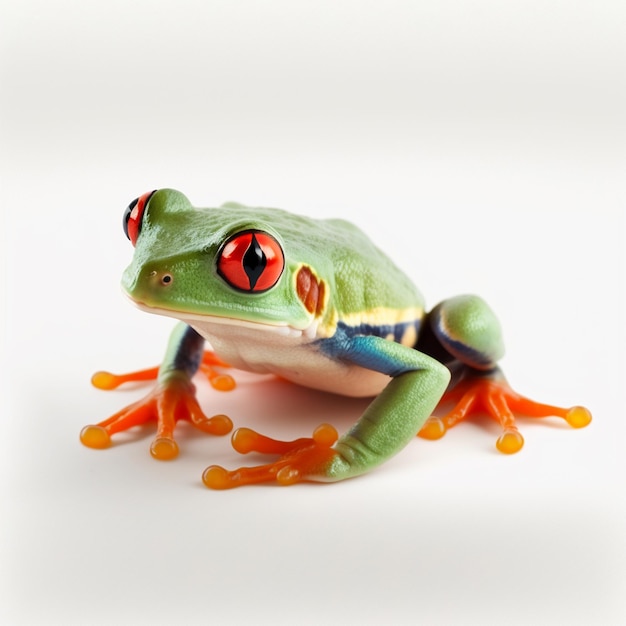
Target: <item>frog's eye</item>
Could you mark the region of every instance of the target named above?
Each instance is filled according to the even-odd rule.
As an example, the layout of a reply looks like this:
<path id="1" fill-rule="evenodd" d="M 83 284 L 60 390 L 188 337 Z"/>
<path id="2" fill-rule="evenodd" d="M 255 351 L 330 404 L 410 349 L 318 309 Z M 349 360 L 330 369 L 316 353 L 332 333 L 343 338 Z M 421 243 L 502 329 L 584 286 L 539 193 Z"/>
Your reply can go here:
<path id="1" fill-rule="evenodd" d="M 285 263 L 283 251 L 277 240 L 267 233 L 256 230 L 248 230 L 236 234 L 229 238 L 222 247 L 218 256 L 217 265 L 217 270 L 221 277 L 230 285 L 236 289 L 247 292 L 262 292 L 271 289 L 278 281 L 284 268 Z"/>
<path id="2" fill-rule="evenodd" d="M 132 201 L 125 211 L 123 218 L 123 226 L 124 232 L 133 245 L 135 247 L 140 230 L 144 212 L 150 198 L 156 191 L 151 191 Z"/>

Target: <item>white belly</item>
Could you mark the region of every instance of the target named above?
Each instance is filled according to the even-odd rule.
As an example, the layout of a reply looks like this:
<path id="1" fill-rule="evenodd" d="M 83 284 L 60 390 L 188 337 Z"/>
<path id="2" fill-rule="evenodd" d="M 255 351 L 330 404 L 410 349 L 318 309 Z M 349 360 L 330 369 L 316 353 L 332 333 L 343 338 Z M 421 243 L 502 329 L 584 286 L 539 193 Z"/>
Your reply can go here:
<path id="1" fill-rule="evenodd" d="M 195 319 L 184 320 L 209 342 L 212 348 L 219 357 L 236 368 L 262 374 L 270 373 L 304 386 L 348 396 L 365 397 L 378 395 L 391 379 L 386 375 L 329 358 L 317 349 L 312 338 L 307 337 L 303 334 L 297 335 L 291 334 L 282 329 L 259 324 L 240 325 L 213 318 L 203 320 Z"/>

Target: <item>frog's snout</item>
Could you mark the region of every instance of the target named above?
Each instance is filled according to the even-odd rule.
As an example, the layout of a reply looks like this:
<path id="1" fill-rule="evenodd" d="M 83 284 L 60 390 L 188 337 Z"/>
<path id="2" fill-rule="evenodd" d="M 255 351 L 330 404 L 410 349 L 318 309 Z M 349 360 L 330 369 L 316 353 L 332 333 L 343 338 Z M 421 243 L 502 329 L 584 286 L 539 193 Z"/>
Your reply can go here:
<path id="1" fill-rule="evenodd" d="M 133 272 L 129 269 L 124 275 L 122 281 L 122 290 L 134 301 L 153 304 L 160 301 L 164 295 L 164 290 L 168 290 L 174 283 L 174 273 L 169 269 L 154 268 L 148 269 L 144 268 L 138 272 Z"/>

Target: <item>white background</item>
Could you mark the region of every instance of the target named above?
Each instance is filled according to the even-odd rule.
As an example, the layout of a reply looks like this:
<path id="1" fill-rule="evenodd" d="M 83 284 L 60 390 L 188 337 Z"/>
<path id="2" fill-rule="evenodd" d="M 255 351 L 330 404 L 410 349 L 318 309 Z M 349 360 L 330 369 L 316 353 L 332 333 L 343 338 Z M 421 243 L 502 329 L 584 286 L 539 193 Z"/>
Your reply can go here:
<path id="1" fill-rule="evenodd" d="M 2 395 L 0 618 L 3 624 L 236 624 L 240 623 L 617 624 L 625 621 L 626 508 L 624 501 L 624 247 L 626 111 L 626 27 L 623 1 L 422 2 L 248 1 L 4 1 L 0 3 L 0 136 L 4 321 Z M 152 432 L 144 429 L 106 451 L 91 451 L 78 443 L 78 431 L 145 393 L 142 389 L 106 393 L 90 388 L 89 375 L 101 367 L 120 371 L 159 363 L 171 322 L 133 310 L 118 290 L 119 277 L 133 250 L 121 231 L 121 213 L 130 200 L 149 189 L 178 187 L 199 207 L 232 200 L 357 221 L 417 282 L 430 304 L 457 293 L 479 292 L 501 317 L 508 350 L 503 366 L 516 389 L 545 402 L 588 405 L 595 415 L 591 427 L 577 432 L 555 420 L 521 425 L 527 443 L 520 454 L 505 458 L 493 449 L 498 427 L 487 421 L 461 425 L 437 443 L 417 440 L 392 461 L 368 476 L 332 486 L 255 487 L 217 493 L 205 489 L 199 480 L 205 465 L 254 463 L 230 450 L 228 442 L 179 428 L 180 458 L 161 464 L 147 454 Z M 198 381 L 206 413 L 228 412 L 235 422 L 281 437 L 305 436 L 322 420 L 346 429 L 364 405 L 243 376 L 238 391 L 222 395 Z"/>

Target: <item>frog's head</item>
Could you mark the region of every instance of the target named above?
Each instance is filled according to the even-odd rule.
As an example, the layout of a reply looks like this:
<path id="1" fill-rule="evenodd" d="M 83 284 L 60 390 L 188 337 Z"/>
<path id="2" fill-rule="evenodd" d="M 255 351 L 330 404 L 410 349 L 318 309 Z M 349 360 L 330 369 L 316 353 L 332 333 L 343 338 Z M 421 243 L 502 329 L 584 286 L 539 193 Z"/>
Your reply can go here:
<path id="1" fill-rule="evenodd" d="M 328 298 L 327 284 L 306 261 L 306 226 L 297 217 L 276 209 L 252 209 L 238 205 L 228 205 L 214 209 L 195 209 L 184 195 L 177 191 L 165 189 L 144 194 L 127 207 L 123 222 L 124 231 L 135 248 L 133 261 L 123 274 L 122 285 L 129 297 L 143 309 L 181 319 L 189 323 L 214 318 L 224 323 L 261 324 L 289 333 L 314 332 L 325 311 Z"/>

